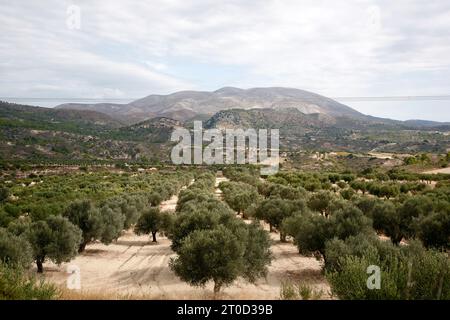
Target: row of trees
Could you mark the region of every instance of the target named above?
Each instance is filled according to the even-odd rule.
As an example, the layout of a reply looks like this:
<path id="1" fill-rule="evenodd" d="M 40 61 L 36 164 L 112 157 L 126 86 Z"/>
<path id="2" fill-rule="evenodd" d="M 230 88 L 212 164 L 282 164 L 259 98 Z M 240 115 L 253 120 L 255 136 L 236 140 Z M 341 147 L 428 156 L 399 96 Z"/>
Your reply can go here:
<path id="1" fill-rule="evenodd" d="M 426 189 L 426 185 L 422 183 L 414 183 L 410 182 L 400 183 L 396 183 L 392 182 L 388 183 L 375 182 L 371 182 L 360 180 L 354 180 L 349 186 L 356 191 L 360 191 L 364 194 L 367 192 L 378 197 L 384 197 L 388 198 L 397 197 L 401 193 L 405 194 L 410 193 L 416 194 Z"/>
<path id="2" fill-rule="evenodd" d="M 169 232 L 169 237 L 172 241 L 172 248 L 178 255 L 170 261 L 170 268 L 183 280 L 194 286 L 203 286 L 210 281 L 214 281 L 214 293 L 219 292 L 221 288 L 234 282 L 238 277 L 242 277 L 252 282 L 267 273 L 267 266 L 271 260 L 271 256 L 269 248 L 270 244 L 268 234 L 257 223 L 247 224 L 237 217 L 226 204 L 215 198 L 214 193 L 215 176 L 208 172 L 197 177 L 195 183 L 185 190 L 181 192 L 177 206 L 177 210 Z"/>
<path id="3" fill-rule="evenodd" d="M 376 197 L 357 194 L 351 189 L 344 189 L 339 193 L 326 190 L 322 190 L 312 193 L 307 191 L 301 186 L 292 186 L 290 182 L 303 181 L 309 175 L 292 173 L 283 173 L 276 176 L 275 180 L 282 180 L 285 184 L 259 181 L 256 185 L 256 189 L 261 196 L 256 195 L 254 186 L 240 182 L 223 182 L 220 186 L 224 194 L 224 199 L 232 209 L 238 212 L 244 212 L 246 217 L 253 216 L 268 223 L 271 230 L 275 229 L 280 231 L 280 238 L 285 241 L 286 233 L 282 227 L 284 220 L 292 216 L 309 211 L 320 213 L 324 217 L 329 219 L 334 212 L 349 206 L 362 211 L 364 216 L 371 219 L 373 228 L 378 232 L 389 237 L 394 244 L 399 244 L 402 239 L 420 239 L 427 248 L 450 248 L 450 203 L 449 192 L 450 186 L 442 182 L 437 185 L 435 189 L 424 189 L 425 184 L 407 182 L 399 184 L 391 183 L 368 182 L 361 180 L 353 180 L 350 184 L 354 189 L 365 191 L 370 190 Z M 341 180 L 342 175 L 334 176 L 330 174 L 327 179 Z M 239 181 L 239 173 L 234 173 L 233 179 Z M 413 190 L 413 194 L 399 194 Z"/>
<path id="4" fill-rule="evenodd" d="M 50 260 L 58 264 L 69 261 L 79 253 L 83 252 L 88 244 L 94 241 L 99 241 L 105 244 L 109 244 L 120 236 L 123 230 L 129 228 L 134 225 L 137 232 L 153 233 L 156 242 L 155 234 L 161 224 L 159 210 L 151 207 L 177 193 L 183 184 L 190 180 L 190 175 L 182 175 L 171 177 L 166 181 L 162 181 L 153 186 L 149 195 L 142 192 L 131 195 L 115 196 L 96 203 L 90 200 L 80 200 L 72 202 L 59 214 L 50 214 L 44 210 L 38 215 L 20 216 L 8 224 L 7 228 L 0 228 L 0 260 L 24 268 L 28 267 L 31 261 L 35 261 L 39 273 L 43 272 L 43 264 L 46 260 Z M 158 222 L 156 228 L 151 222 L 156 213 Z M 155 202 L 154 193 L 159 195 L 158 201 Z"/>
<path id="5" fill-rule="evenodd" d="M 292 237 L 300 253 L 306 255 L 313 255 L 324 261 L 325 273 L 332 287 L 333 293 L 344 299 L 449 299 L 450 262 L 445 251 L 450 248 L 450 188 L 443 180 L 434 189 L 426 188 L 424 184 L 419 182 L 389 182 L 367 181 L 349 178 L 344 182 L 341 176 L 328 176 L 333 183 L 342 184 L 340 193 L 324 190 L 313 192 L 305 192 L 305 174 L 282 174 L 277 177 L 255 184 L 261 197 L 255 197 L 257 204 L 250 205 L 247 210 L 255 218 L 269 223 L 270 228 L 279 230 L 282 242 L 288 236 Z M 224 183 L 220 186 L 224 192 L 224 199 L 231 205 L 243 190 L 250 190 L 252 185 L 241 183 Z M 382 276 L 381 290 L 368 290 L 366 283 L 368 275 L 367 267 L 371 265 L 381 266 Z M 391 241 L 380 240 L 376 233 L 388 236 Z M 407 241 L 407 245 L 399 245 L 402 240 Z M 363 194 L 357 194 L 354 190 L 361 190 Z M 239 177 L 234 176 L 234 181 L 239 181 Z M 367 191 L 375 196 L 366 195 Z M 349 181 L 351 188 L 347 188 Z"/>

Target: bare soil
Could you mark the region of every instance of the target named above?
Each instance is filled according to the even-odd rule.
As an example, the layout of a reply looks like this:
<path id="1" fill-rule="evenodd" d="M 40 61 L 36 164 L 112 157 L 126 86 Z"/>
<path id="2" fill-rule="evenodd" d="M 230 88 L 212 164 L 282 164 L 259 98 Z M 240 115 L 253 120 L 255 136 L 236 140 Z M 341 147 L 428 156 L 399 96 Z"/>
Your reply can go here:
<path id="1" fill-rule="evenodd" d="M 93 243 L 87 246 L 86 251 L 70 262 L 58 266 L 52 263 L 46 263 L 44 277 L 48 280 L 57 284 L 63 288 L 64 293 L 63 298 L 88 299 L 113 299 L 117 298 L 156 299 L 210 299 L 212 295 L 212 282 L 204 288 L 192 287 L 180 280 L 169 268 L 169 260 L 176 255 L 170 248 L 171 241 L 165 237 L 160 236 L 157 243 L 151 243 L 149 236 L 137 236 L 130 230 L 124 233 L 116 242 L 107 246 L 100 243 Z M 322 291 L 324 300 L 329 298 L 329 286 L 323 276 L 320 262 L 313 258 L 299 255 L 296 247 L 291 243 L 280 243 L 278 234 L 270 233 L 273 240 L 271 248 L 273 260 L 266 278 L 258 280 L 254 285 L 240 279 L 231 286 L 224 289 L 221 298 L 232 299 L 278 299 L 280 295 L 280 288 L 283 282 L 301 283 L 312 287 L 317 291 Z M 72 291 L 65 289 L 68 276 L 67 270 L 69 266 L 76 266 L 80 269 L 81 283 L 81 290 Z M 177 200 L 176 196 L 160 205 L 162 210 L 174 210 Z M 217 184 L 227 178 L 217 178 Z M 220 190 L 216 190 L 216 195 L 220 198 Z"/>

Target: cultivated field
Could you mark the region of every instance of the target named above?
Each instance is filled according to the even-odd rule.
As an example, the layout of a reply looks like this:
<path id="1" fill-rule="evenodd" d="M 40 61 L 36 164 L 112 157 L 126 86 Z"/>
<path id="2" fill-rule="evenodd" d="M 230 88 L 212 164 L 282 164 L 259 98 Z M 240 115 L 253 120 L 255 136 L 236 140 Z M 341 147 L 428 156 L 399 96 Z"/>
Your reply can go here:
<path id="1" fill-rule="evenodd" d="M 171 241 L 165 237 L 159 236 L 157 244 L 151 244 L 149 236 L 137 236 L 130 229 L 113 244 L 107 246 L 100 243 L 95 243 L 88 245 L 85 252 L 79 255 L 69 263 L 58 266 L 51 263 L 45 265 L 45 278 L 65 288 L 68 275 L 67 270 L 68 266 L 76 266 L 80 269 L 82 290 L 65 291 L 65 298 L 100 298 L 117 298 L 180 299 L 211 298 L 213 294 L 213 283 L 208 284 L 205 288 L 195 288 L 181 281 L 170 269 L 168 265 L 170 260 L 175 254 L 170 248 Z M 291 243 L 280 243 L 278 233 L 271 233 L 273 260 L 266 279 L 260 279 L 254 285 L 241 280 L 223 290 L 220 297 L 230 299 L 278 299 L 280 295 L 280 288 L 283 282 L 287 281 L 305 284 L 323 293 L 323 298 L 329 298 L 329 287 L 322 274 L 320 262 L 312 257 L 305 257 L 298 254 L 298 249 Z M 161 210 L 174 210 L 178 198 L 174 196 L 161 204 Z M 227 179 L 218 177 L 215 184 Z M 220 190 L 216 189 L 216 195 L 220 196 Z"/>

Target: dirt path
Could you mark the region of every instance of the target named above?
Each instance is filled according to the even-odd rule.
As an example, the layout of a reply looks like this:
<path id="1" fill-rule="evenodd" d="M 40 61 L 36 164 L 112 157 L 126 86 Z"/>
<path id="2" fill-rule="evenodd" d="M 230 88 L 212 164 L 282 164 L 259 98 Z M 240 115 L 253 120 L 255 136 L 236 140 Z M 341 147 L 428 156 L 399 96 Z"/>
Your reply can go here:
<path id="1" fill-rule="evenodd" d="M 279 239 L 279 233 L 273 232 L 269 234 L 273 243 L 271 247 L 273 258 L 272 263 L 269 267 L 268 278 L 259 280 L 255 285 L 245 284 L 237 285 L 242 289 L 251 290 L 252 294 L 260 290 L 273 300 L 279 298 L 280 288 L 283 282 L 301 283 L 310 286 L 316 290 L 323 292 L 323 298 L 329 298 L 329 294 L 330 288 L 322 273 L 322 267 L 318 260 L 314 258 L 301 256 L 296 247 L 292 242 L 282 243 Z M 217 177 L 215 194 L 218 199 L 222 200 L 222 192 L 218 187 L 219 183 L 223 181 L 230 181 L 225 177 Z M 269 225 L 264 223 L 265 230 L 269 231 Z M 251 223 L 250 219 L 245 222 Z M 234 290 L 232 286 L 229 290 Z"/>
<path id="2" fill-rule="evenodd" d="M 66 291 L 66 298 L 89 298 L 112 299 L 120 297 L 155 299 L 199 299 L 212 297 L 212 284 L 208 284 L 205 289 L 192 287 L 181 281 L 169 268 L 169 260 L 176 255 L 170 248 L 171 241 L 165 237 L 158 237 L 158 243 L 154 244 L 150 242 L 149 236 L 137 236 L 131 231 L 127 231 L 118 241 L 107 246 L 100 243 L 95 243 L 88 245 L 86 251 L 78 256 L 69 263 L 65 263 L 59 266 L 49 263 L 45 264 L 45 278 L 59 285 L 64 288 L 69 275 L 67 271 L 68 266 L 76 266 L 80 269 L 81 281 L 81 291 Z M 327 299 L 329 288 L 322 275 L 320 263 L 316 259 L 304 257 L 298 254 L 296 247 L 291 243 L 280 243 L 278 234 L 271 232 L 273 260 L 266 279 L 261 279 L 255 284 L 250 284 L 243 280 L 236 281 L 233 285 L 223 290 L 223 298 L 232 299 L 278 299 L 281 283 L 285 281 L 302 282 L 324 292 Z M 176 195 L 160 205 L 162 210 L 174 210 L 178 199 Z M 216 194 L 221 199 L 221 192 L 217 187 L 221 181 L 226 181 L 226 178 L 218 177 L 216 181 Z"/>
<path id="3" fill-rule="evenodd" d="M 450 174 L 450 167 L 446 168 L 444 168 L 432 170 L 424 172 L 426 174 L 440 174 L 438 173 L 446 174 Z"/>

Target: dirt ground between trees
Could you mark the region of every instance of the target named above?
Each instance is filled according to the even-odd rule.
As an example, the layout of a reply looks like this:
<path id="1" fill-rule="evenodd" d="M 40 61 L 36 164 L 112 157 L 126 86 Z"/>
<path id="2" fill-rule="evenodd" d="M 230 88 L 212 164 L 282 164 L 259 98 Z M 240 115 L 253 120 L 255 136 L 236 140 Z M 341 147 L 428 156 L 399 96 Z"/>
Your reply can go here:
<path id="1" fill-rule="evenodd" d="M 424 172 L 426 174 L 440 174 L 438 173 L 446 174 L 450 174 L 450 167 L 446 168 L 444 168 L 432 170 Z"/>
<path id="2" fill-rule="evenodd" d="M 126 232 L 117 241 L 107 246 L 100 243 L 95 243 L 88 245 L 85 252 L 79 255 L 69 263 L 65 263 L 59 266 L 52 263 L 46 263 L 44 277 L 64 289 L 64 298 L 71 299 L 113 299 L 117 298 L 146 299 L 208 299 L 212 297 L 213 284 L 209 283 L 205 288 L 192 287 L 180 280 L 169 268 L 169 260 L 176 255 L 170 248 L 171 241 L 165 237 L 158 237 L 158 244 L 151 243 L 149 236 L 136 236 L 131 230 Z M 240 279 L 231 286 L 224 289 L 221 297 L 225 299 L 280 299 L 280 288 L 283 282 L 287 281 L 309 285 L 317 291 L 323 291 L 322 299 L 328 299 L 330 289 L 321 272 L 321 265 L 316 259 L 299 255 L 296 247 L 291 243 L 280 243 L 278 234 L 270 233 L 273 240 L 271 248 L 273 259 L 266 279 L 260 279 L 254 285 Z M 66 272 L 70 266 L 75 266 L 80 269 L 81 283 L 81 290 L 65 290 L 67 281 L 70 274 Z M 178 196 L 174 196 L 160 206 L 164 210 L 174 210 Z M 216 184 L 226 179 L 219 177 Z M 216 190 L 216 195 L 220 198 L 220 190 Z"/>

